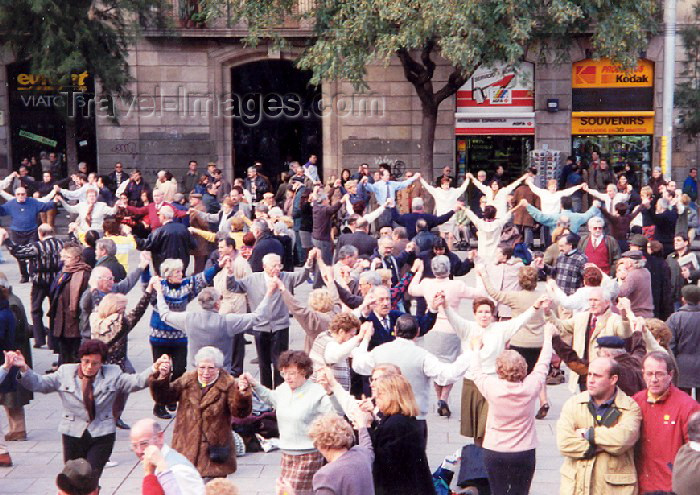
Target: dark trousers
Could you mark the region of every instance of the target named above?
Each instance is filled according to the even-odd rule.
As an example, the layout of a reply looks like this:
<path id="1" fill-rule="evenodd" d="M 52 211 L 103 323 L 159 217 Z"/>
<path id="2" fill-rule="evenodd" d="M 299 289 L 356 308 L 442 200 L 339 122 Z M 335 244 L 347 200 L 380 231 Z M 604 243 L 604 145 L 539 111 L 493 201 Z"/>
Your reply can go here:
<path id="1" fill-rule="evenodd" d="M 25 245 L 38 240 L 38 234 L 36 228 L 32 231 L 28 231 L 26 232 L 10 230 L 10 240 L 14 243 L 18 245 Z M 25 279 L 29 277 L 28 268 L 28 260 L 17 260 L 22 279 Z"/>
<path id="2" fill-rule="evenodd" d="M 493 450 L 483 449 L 485 463 L 492 495 L 528 495 L 533 477 L 536 464 L 535 449 L 531 449 L 523 452 L 510 452 L 506 453 L 491 451 Z"/>
<path id="3" fill-rule="evenodd" d="M 333 266 L 333 261 L 334 246 L 331 241 L 327 241 L 312 239 L 313 246 L 320 249 L 323 262 L 328 266 Z M 319 268 L 319 264 L 315 263 L 314 281 L 313 288 L 318 288 L 325 287 L 325 284 L 322 279 Z"/>
<path id="4" fill-rule="evenodd" d="M 233 336 L 231 367 L 231 374 L 236 377 L 240 376 L 243 372 L 245 353 L 245 347 L 246 341 L 243 333 L 239 333 Z"/>
<path id="5" fill-rule="evenodd" d="M 58 341 L 59 359 L 58 363 L 59 365 L 71 363 L 79 363 L 78 352 L 81 341 L 80 337 L 73 338 L 67 337 L 58 337 Z"/>
<path id="6" fill-rule="evenodd" d="M 116 433 L 113 433 L 98 437 L 92 437 L 86 428 L 86 430 L 81 438 L 66 435 L 62 435 L 62 439 L 64 463 L 70 460 L 82 458 L 86 459 L 90 464 L 93 470 L 93 475 L 100 477 L 106 463 L 109 459 L 111 455 L 115 441 Z"/>
<path id="7" fill-rule="evenodd" d="M 285 351 L 289 349 L 289 327 L 275 332 L 255 332 L 255 339 L 257 354 L 259 362 L 259 373 L 260 383 L 267 388 L 273 388 L 282 383 L 283 381 L 277 365 L 280 355 Z M 274 369 L 274 384 L 273 381 L 273 367 Z"/>
<path id="8" fill-rule="evenodd" d="M 193 274 L 197 274 L 203 271 L 204 271 L 208 257 L 208 255 L 194 255 L 194 263 Z"/>
<path id="9" fill-rule="evenodd" d="M 177 345 L 166 345 L 151 343 L 153 360 L 157 360 L 161 355 L 166 354 L 172 359 L 172 380 L 179 378 L 186 371 L 187 355 L 187 344 Z"/>
<path id="10" fill-rule="evenodd" d="M 31 304 L 30 309 L 32 319 L 34 343 L 38 346 L 45 345 L 47 342 L 47 331 L 43 323 L 43 311 L 42 307 L 44 299 L 49 297 L 49 287 L 33 283 L 30 295 Z M 49 335 L 49 340 L 51 340 L 51 336 Z"/>

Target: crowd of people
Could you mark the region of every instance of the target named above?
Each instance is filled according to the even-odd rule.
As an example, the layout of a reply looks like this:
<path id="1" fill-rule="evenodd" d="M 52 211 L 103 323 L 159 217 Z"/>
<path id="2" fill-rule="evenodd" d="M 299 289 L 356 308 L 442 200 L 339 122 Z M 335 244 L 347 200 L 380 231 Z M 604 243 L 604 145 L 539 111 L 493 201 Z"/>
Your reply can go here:
<path id="1" fill-rule="evenodd" d="M 0 399 L 10 420 L 5 442 L 27 440 L 24 408 L 36 393 L 58 393 L 63 407 L 60 426 L 65 468 L 56 480 L 60 494 L 97 494 L 101 474 L 110 461 L 118 429 L 130 429 L 131 448 L 144 465 L 143 495 L 235 494 L 236 454 L 274 444 L 282 451 L 278 494 L 433 495 L 444 478 L 432 474 L 426 452 L 429 414 L 450 417 L 449 397 L 454 384 L 461 381 L 460 432 L 473 447 L 465 459 L 497 495 L 529 494 L 536 465 L 536 422 L 551 414 L 547 386 L 563 383 L 567 368 L 570 393 L 556 424 L 556 444 L 562 456 L 560 494 L 700 493 L 700 257 L 690 250 L 697 222 L 697 171 L 693 168 L 680 189 L 655 169 L 645 185 L 628 169 L 615 173 L 598 154 L 584 171 L 570 158 L 557 179 L 545 180 L 529 169 L 508 183 L 505 168 L 468 174 L 459 183 L 448 166 L 432 185 L 417 173 L 395 178 L 387 164 L 371 172 L 366 163 L 321 182 L 316 155 L 275 178 L 267 178 L 260 162 L 248 168 L 246 176 L 229 182 L 213 162 L 202 172 L 194 160 L 179 180 L 163 169 L 151 188 L 137 169 L 128 175 L 120 162 L 106 177 L 80 172 L 57 182 L 48 171 L 38 180 L 23 165 L 4 180 L 0 216 L 10 216 L 8 229 L 0 229 L 0 240 L 19 265 L 20 283 L 31 283 L 30 326 L 23 303 L 12 293 L 12 283 L 0 276 Z M 130 392 L 150 388 L 154 416 L 128 426 L 122 418 Z M 30 337 L 34 348 L 49 347 L 58 357 L 45 375 L 32 370 Z M 137 374 L 129 359 L 129 347 L 151 347 L 153 364 Z M 246 333 L 254 338 L 258 374 L 244 368 Z M 129 337 L 150 306 L 148 343 Z M 304 349 L 289 349 L 292 318 L 304 332 Z M 58 207 L 73 217 L 67 232 L 54 232 Z M 0 467 L 13 465 L 7 443 L 0 441 Z M 163 420 L 175 419 L 171 445 L 165 444 Z M 142 293 L 134 307 L 127 311 L 127 294 L 138 285 Z M 306 301 L 294 293 L 305 284 L 313 286 Z M 140 251 L 138 267 L 128 263 L 132 251 Z M 463 277 L 473 271 L 473 283 Z"/>

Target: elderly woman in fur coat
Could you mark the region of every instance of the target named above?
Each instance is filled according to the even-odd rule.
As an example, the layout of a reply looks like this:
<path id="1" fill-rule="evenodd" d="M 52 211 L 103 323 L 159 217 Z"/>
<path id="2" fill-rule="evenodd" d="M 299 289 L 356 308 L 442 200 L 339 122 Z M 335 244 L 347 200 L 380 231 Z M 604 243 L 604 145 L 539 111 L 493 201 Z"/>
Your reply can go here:
<path id="1" fill-rule="evenodd" d="M 150 386 L 152 395 L 155 401 L 161 403 L 169 403 L 178 402 L 178 413 L 176 417 L 172 443 L 172 447 L 193 463 L 203 478 L 213 478 L 224 477 L 236 471 L 236 457 L 231 425 L 232 416 L 242 418 L 249 416 L 252 410 L 252 391 L 248 382 L 238 380 L 222 369 L 224 358 L 223 353 L 215 347 L 205 346 L 200 349 L 195 356 L 196 370 L 188 371 L 175 381 L 170 382 L 170 363 L 162 363 Z"/>

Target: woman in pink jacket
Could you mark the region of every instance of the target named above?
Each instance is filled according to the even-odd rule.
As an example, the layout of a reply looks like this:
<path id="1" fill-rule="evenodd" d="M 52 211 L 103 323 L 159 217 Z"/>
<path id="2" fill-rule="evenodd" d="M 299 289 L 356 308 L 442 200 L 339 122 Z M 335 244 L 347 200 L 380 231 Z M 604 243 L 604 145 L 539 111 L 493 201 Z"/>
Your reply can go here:
<path id="1" fill-rule="evenodd" d="M 537 444 L 535 428 L 535 408 L 540 389 L 544 386 L 552 353 L 552 337 L 554 330 L 553 324 L 545 325 L 543 347 L 536 365 L 531 374 L 527 375 L 527 366 L 524 358 L 517 351 L 507 350 L 500 354 L 496 361 L 497 377 L 485 374 L 481 371 L 481 360 L 479 352 L 474 352 L 472 364 L 475 384 L 489 404 L 485 438 L 483 442 L 484 457 L 492 495 L 528 495 L 535 469 L 535 451 Z M 482 344 L 478 337 L 472 345 L 479 350 Z"/>

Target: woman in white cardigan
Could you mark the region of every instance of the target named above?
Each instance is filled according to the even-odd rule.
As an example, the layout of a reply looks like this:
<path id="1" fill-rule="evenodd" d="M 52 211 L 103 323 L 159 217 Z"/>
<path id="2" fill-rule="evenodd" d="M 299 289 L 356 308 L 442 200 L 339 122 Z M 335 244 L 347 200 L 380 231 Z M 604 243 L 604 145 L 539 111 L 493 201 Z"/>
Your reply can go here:
<path id="1" fill-rule="evenodd" d="M 488 298 L 478 297 L 473 300 L 473 309 L 475 321 L 470 321 L 459 316 L 455 310 L 447 306 L 445 310 L 448 320 L 461 340 L 463 354 L 480 353 L 482 372 L 486 374 L 496 375 L 496 359 L 505 348 L 508 340 L 519 331 L 522 326 L 535 316 L 537 311 L 549 305 L 549 299 L 544 296 L 535 301 L 530 308 L 518 316 L 506 321 L 494 322 L 495 303 Z M 475 443 L 479 445 L 483 442 L 486 426 L 486 418 L 488 410 L 487 402 L 474 383 L 473 370 L 468 370 L 465 376 L 462 391 L 461 418 L 461 435 L 474 438 Z M 477 351 L 472 348 L 472 340 L 476 337 L 480 337 L 484 347 Z"/>
<path id="2" fill-rule="evenodd" d="M 105 203 L 97 201 L 97 191 L 93 189 L 89 189 L 86 194 L 86 202 L 80 202 L 76 205 L 70 205 L 61 197 L 59 197 L 60 202 L 65 209 L 70 213 L 79 215 L 76 221 L 76 230 L 78 234 L 83 234 L 91 229 L 103 234 L 103 223 L 105 216 L 116 214 L 116 207 L 110 207 Z"/>
<path id="3" fill-rule="evenodd" d="M 435 214 L 440 216 L 453 210 L 458 199 L 464 194 L 469 183 L 469 179 L 464 180 L 463 184 L 457 188 L 451 188 L 450 183 L 451 179 L 448 177 L 443 177 L 439 188 L 432 186 L 421 177 L 420 180 L 423 187 L 433 196 L 435 203 Z M 455 221 L 453 216 L 450 220 L 437 227 L 442 237 L 447 241 L 449 249 L 452 249 L 455 227 Z"/>

